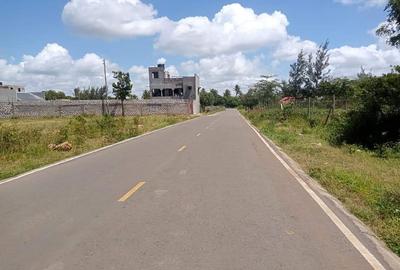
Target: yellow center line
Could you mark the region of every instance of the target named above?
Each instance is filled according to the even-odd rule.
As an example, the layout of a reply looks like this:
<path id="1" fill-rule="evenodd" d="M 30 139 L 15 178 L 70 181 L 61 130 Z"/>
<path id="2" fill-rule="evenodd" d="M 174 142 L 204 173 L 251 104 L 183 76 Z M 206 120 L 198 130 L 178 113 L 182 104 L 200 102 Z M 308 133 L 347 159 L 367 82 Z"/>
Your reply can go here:
<path id="1" fill-rule="evenodd" d="M 187 146 L 185 145 L 181 147 L 178 151 L 179 152 L 181 152 L 187 148 Z"/>
<path id="2" fill-rule="evenodd" d="M 117 201 L 119 202 L 124 202 L 128 200 L 131 196 L 143 186 L 146 182 L 140 182 L 135 186 L 123 196 Z"/>

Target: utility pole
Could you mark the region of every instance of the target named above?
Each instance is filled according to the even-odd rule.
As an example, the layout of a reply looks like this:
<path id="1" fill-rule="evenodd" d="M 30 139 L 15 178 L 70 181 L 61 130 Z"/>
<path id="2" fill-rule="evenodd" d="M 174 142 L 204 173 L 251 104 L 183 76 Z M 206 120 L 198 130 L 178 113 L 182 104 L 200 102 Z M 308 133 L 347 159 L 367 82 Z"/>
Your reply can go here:
<path id="1" fill-rule="evenodd" d="M 103 59 L 104 75 L 105 84 L 106 98 L 106 112 L 107 116 L 109 114 L 108 97 L 108 89 L 107 76 L 106 61 L 107 60 Z"/>

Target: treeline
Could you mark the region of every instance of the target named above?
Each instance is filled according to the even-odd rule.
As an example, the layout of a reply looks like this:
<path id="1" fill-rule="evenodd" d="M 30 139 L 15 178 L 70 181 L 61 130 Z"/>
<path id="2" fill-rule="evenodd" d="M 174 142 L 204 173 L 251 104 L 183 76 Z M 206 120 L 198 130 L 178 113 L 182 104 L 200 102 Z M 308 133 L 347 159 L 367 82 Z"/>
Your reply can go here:
<path id="1" fill-rule="evenodd" d="M 51 90 L 49 90 L 45 91 L 45 99 L 48 100 L 60 100 L 64 99 L 75 100 L 101 100 L 106 98 L 107 94 L 106 88 L 104 87 L 90 87 L 88 88 L 75 88 L 73 92 L 74 92 L 74 96 L 70 96 L 66 95 L 63 91 Z"/>
<path id="2" fill-rule="evenodd" d="M 234 89 L 234 95 L 232 95 L 232 92 L 228 89 L 227 88 L 222 96 L 218 93 L 218 91 L 214 89 L 207 91 L 203 88 L 200 92 L 200 100 L 201 106 L 203 110 L 207 107 L 212 106 L 223 106 L 229 108 L 235 108 L 241 105 L 242 104 L 241 99 L 243 95 L 243 94 L 239 85 L 236 85 Z"/>
<path id="3" fill-rule="evenodd" d="M 74 96 L 70 96 L 66 95 L 63 91 L 52 90 L 49 90 L 45 91 L 45 99 L 48 100 L 100 100 L 108 98 L 109 99 L 115 99 L 115 97 L 108 95 L 106 89 L 103 85 L 103 87 L 91 87 L 80 89 L 82 88 L 75 88 L 73 92 L 74 92 Z M 129 99 L 138 99 L 137 96 L 130 93 L 127 97 Z"/>
<path id="4" fill-rule="evenodd" d="M 282 114 L 283 121 L 292 115 L 299 104 L 308 109 L 301 114 L 307 119 L 312 127 L 319 126 L 328 127 L 331 131 L 330 141 L 335 144 L 349 143 L 356 144 L 372 149 L 379 149 L 383 147 L 399 147 L 400 143 L 400 66 L 394 67 L 390 73 L 378 76 L 368 73 L 362 68 L 356 78 L 336 78 L 330 75 L 328 42 L 324 42 L 314 54 L 306 55 L 302 50 L 298 55 L 296 62 L 290 65 L 289 80 L 279 80 L 272 76 L 264 76 L 244 94 L 240 90 L 239 86 L 235 86 L 235 96 L 231 95 L 228 89 L 222 97 L 215 89 L 208 92 L 204 90 L 201 91 L 201 104 L 203 108 L 209 106 L 242 107 L 247 109 L 262 108 L 260 109 L 279 108 L 277 112 Z M 312 115 L 316 110 L 312 104 L 324 104 L 326 117 L 319 121 Z M 341 100 L 342 107 L 337 110 L 337 100 Z"/>

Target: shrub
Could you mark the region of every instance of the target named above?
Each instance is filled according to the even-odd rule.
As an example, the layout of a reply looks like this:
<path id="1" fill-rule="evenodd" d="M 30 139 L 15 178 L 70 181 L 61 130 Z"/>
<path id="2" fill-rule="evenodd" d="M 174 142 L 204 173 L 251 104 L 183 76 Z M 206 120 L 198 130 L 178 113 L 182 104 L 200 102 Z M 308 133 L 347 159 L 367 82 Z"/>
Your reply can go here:
<path id="1" fill-rule="evenodd" d="M 349 112 L 340 122 L 336 122 L 333 126 L 331 140 L 335 143 L 344 143 L 357 144 L 372 149 L 378 149 L 383 145 L 395 144 L 400 141 L 400 74 L 396 72 L 389 73 L 380 77 L 369 77 L 359 80 L 357 84 L 359 90 L 357 95 L 358 103 L 355 109 Z"/>

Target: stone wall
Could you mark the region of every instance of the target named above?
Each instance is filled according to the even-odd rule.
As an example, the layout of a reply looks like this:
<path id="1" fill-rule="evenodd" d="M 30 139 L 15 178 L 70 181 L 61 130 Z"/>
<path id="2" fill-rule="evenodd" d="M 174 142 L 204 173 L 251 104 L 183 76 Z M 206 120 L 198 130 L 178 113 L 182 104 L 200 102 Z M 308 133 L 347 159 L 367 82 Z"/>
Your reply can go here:
<path id="1" fill-rule="evenodd" d="M 102 101 L 94 100 L 96 101 L 52 101 L 36 103 L 25 103 L 21 102 L 11 103 L 0 103 L 0 118 L 21 117 L 32 117 L 55 116 L 70 116 L 83 114 L 94 115 L 101 115 L 103 112 L 103 108 L 106 112 L 108 110 L 111 115 L 122 115 L 122 109 L 120 101 L 112 100 L 105 102 L 103 107 Z M 125 101 L 125 115 L 144 115 L 163 114 L 178 115 L 193 114 L 193 106 L 192 102 L 185 100 L 143 100 L 139 101 Z"/>

